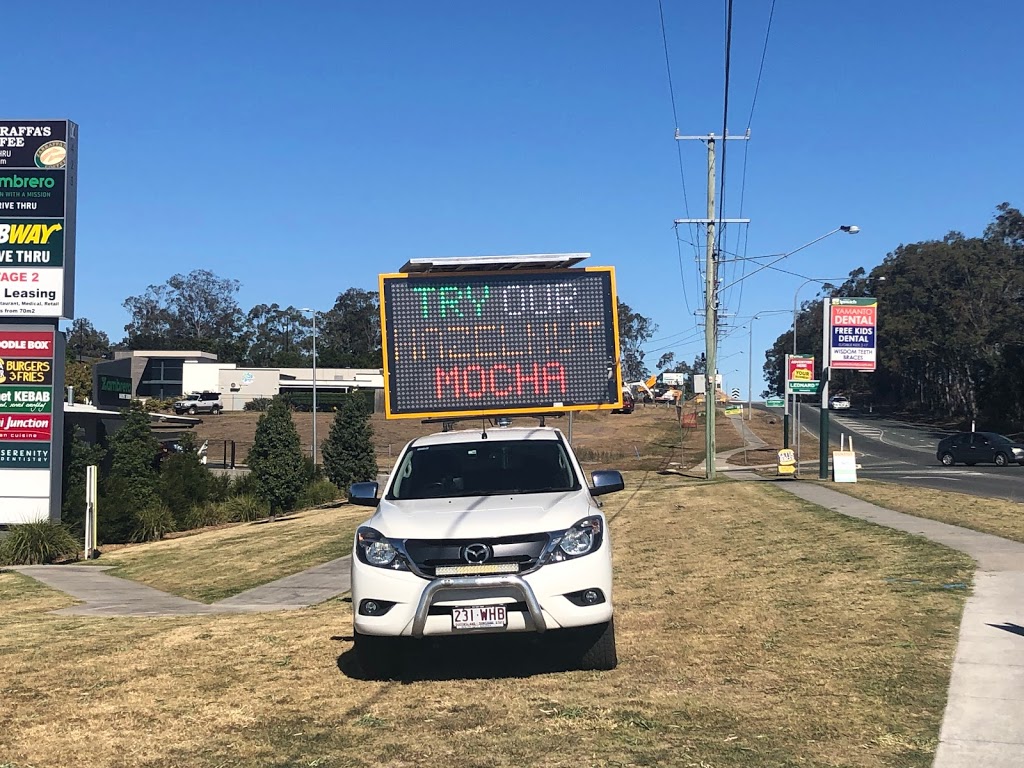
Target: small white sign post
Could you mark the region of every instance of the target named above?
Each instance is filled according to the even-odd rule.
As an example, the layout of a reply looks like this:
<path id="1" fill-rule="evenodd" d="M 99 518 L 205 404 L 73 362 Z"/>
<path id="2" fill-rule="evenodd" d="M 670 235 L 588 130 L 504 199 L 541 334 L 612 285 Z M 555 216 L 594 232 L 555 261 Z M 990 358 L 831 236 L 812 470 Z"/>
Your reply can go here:
<path id="1" fill-rule="evenodd" d="M 97 512 L 98 490 L 98 467 L 90 464 L 86 469 L 86 481 L 85 485 L 86 499 L 85 524 L 85 538 L 84 545 L 85 559 L 93 559 L 97 549 Z"/>

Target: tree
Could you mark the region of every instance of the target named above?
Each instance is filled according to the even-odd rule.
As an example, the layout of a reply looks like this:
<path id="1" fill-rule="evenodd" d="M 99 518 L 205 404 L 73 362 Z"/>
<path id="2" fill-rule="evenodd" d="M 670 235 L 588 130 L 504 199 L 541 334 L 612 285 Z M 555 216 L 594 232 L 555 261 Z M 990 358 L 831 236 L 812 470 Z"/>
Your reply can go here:
<path id="1" fill-rule="evenodd" d="M 196 439 L 192 433 L 185 433 L 180 440 L 181 451 L 167 455 L 160 464 L 159 485 L 159 494 L 163 503 L 169 508 L 179 529 L 188 528 L 188 513 L 195 507 L 203 504 L 210 498 L 211 473 L 201 461 L 196 449 Z"/>
<path id="2" fill-rule="evenodd" d="M 66 356 L 69 361 L 80 361 L 106 357 L 110 351 L 110 340 L 106 333 L 97 330 L 87 318 L 77 318 L 73 322 L 71 327 L 66 336 Z"/>
<path id="3" fill-rule="evenodd" d="M 242 362 L 244 351 L 240 336 L 243 314 L 235 298 L 241 284 L 236 280 L 220 278 L 208 270 L 194 270 L 187 275 L 175 274 L 162 285 L 150 285 L 144 294 L 130 297 L 122 303 L 131 315 L 131 321 L 125 326 L 127 347 L 134 349 L 195 349 L 215 352 L 224 362 Z"/>
<path id="4" fill-rule="evenodd" d="M 269 503 L 272 521 L 278 513 L 292 510 L 306 483 L 304 459 L 299 438 L 287 403 L 278 396 L 259 419 L 248 461 L 259 494 Z"/>
<path id="5" fill-rule="evenodd" d="M 635 312 L 626 304 L 619 299 L 617 309 L 619 330 L 620 358 L 623 380 L 628 381 L 636 381 L 648 377 L 648 370 L 644 363 L 644 353 L 642 349 L 643 344 L 652 338 L 658 326 L 649 319 Z"/>
<path id="6" fill-rule="evenodd" d="M 92 398 L 92 372 L 93 364 L 88 362 L 74 362 L 69 359 L 66 363 L 65 376 L 65 387 L 74 387 L 74 403 L 85 403 L 87 399 Z"/>
<path id="7" fill-rule="evenodd" d="M 301 311 L 291 306 L 282 309 L 277 303 L 271 305 L 261 304 L 252 308 L 247 315 L 244 323 L 245 335 L 249 340 L 249 347 L 245 357 L 250 365 L 261 367 L 302 367 L 310 364 L 311 352 L 311 324 Z"/>
<path id="8" fill-rule="evenodd" d="M 80 431 L 69 419 L 65 419 L 63 455 L 62 496 L 61 522 L 77 536 L 84 531 L 86 466 L 99 465 L 105 450 L 99 446 L 91 445 L 81 438 Z"/>
<path id="9" fill-rule="evenodd" d="M 129 540 L 134 530 L 137 513 L 155 505 L 158 501 L 157 485 L 158 477 L 155 464 L 159 449 L 159 444 L 151 432 L 149 415 L 135 408 L 129 411 L 123 424 L 109 439 L 108 455 L 110 467 L 103 484 L 103 514 L 99 515 L 100 537 L 105 541 L 123 542 Z"/>
<path id="10" fill-rule="evenodd" d="M 323 445 L 324 468 L 328 477 L 338 488 L 347 489 L 351 483 L 375 479 L 378 470 L 375 451 L 372 440 L 373 434 L 366 398 L 360 392 L 353 392 L 344 396 L 342 406 L 336 413 L 327 441 Z"/>
<path id="11" fill-rule="evenodd" d="M 355 288 L 350 288 L 338 295 L 334 307 L 323 314 L 318 325 L 318 362 L 327 367 L 381 368 L 383 363 L 382 355 L 379 303 L 378 293 Z"/>

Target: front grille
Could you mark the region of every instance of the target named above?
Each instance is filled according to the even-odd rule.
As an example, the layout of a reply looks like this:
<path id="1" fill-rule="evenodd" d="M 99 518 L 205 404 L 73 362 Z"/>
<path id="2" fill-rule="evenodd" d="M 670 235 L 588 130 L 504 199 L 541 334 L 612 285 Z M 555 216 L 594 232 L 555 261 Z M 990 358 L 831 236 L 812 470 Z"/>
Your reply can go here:
<path id="1" fill-rule="evenodd" d="M 404 542 L 406 550 L 418 570 L 431 577 L 436 576 L 435 569 L 439 566 L 449 566 L 466 565 L 467 561 L 463 556 L 464 547 L 475 544 L 483 544 L 490 548 L 493 555 L 486 560 L 486 563 L 517 564 L 519 574 L 536 568 L 540 557 L 550 540 L 547 533 L 516 536 L 494 538 L 437 540 L 410 539 Z"/>

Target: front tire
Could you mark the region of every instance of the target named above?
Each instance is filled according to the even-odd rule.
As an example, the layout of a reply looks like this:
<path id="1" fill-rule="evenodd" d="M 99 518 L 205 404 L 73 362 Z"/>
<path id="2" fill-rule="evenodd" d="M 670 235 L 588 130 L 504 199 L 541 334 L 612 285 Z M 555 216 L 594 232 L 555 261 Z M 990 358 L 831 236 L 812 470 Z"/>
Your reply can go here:
<path id="1" fill-rule="evenodd" d="M 190 415 L 194 415 L 198 412 L 196 406 L 190 406 L 187 411 Z"/>
<path id="2" fill-rule="evenodd" d="M 355 654 L 361 669 L 367 677 L 379 680 L 391 680 L 401 672 L 401 649 L 398 644 L 401 638 L 366 635 L 354 631 Z"/>
<path id="3" fill-rule="evenodd" d="M 573 666 L 582 670 L 611 670 L 617 667 L 617 655 L 615 637 L 614 618 L 601 624 L 564 630 L 574 635 L 571 639 L 572 644 Z"/>
<path id="4" fill-rule="evenodd" d="M 943 465 L 948 466 L 953 466 L 955 463 L 953 455 L 947 452 L 941 455 L 940 460 Z"/>
<path id="5" fill-rule="evenodd" d="M 1008 457 L 1003 453 L 996 453 L 994 458 L 994 462 L 997 466 L 1002 467 L 1007 466 L 1008 462 Z"/>

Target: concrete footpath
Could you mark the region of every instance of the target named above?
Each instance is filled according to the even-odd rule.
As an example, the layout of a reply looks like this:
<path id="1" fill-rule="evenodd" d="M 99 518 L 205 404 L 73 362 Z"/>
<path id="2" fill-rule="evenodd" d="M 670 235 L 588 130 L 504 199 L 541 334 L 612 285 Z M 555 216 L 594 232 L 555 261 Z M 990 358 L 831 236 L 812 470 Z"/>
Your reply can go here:
<path id="1" fill-rule="evenodd" d="M 934 768 L 1019 768 L 1024 765 L 1024 544 L 934 521 L 892 511 L 853 498 L 817 482 L 787 481 L 776 486 L 812 503 L 834 511 L 929 539 L 972 556 L 977 563 L 973 592 L 965 604 Z M 742 479 L 761 479 L 752 473 L 746 473 Z"/>
<path id="2" fill-rule="evenodd" d="M 946 706 L 933 768 L 1019 768 L 1024 765 L 1024 544 L 940 522 L 896 512 L 853 498 L 822 482 L 784 481 L 775 486 L 810 502 L 839 513 L 929 539 L 971 556 L 977 562 L 973 591 L 966 602 L 962 617 Z M 730 422 L 750 448 L 765 446 L 746 425 L 734 418 Z M 736 480 L 772 481 L 749 471 L 730 471 L 730 476 Z M 737 450 L 716 455 L 716 468 L 725 463 Z"/>
<path id="3" fill-rule="evenodd" d="M 206 604 L 169 594 L 143 584 L 107 574 L 111 566 L 86 565 L 22 566 L 10 569 L 35 579 L 54 589 L 64 592 L 83 602 L 54 612 L 65 615 L 120 616 L 170 616 L 261 612 L 299 609 L 342 595 L 350 589 L 350 557 L 346 556 L 246 591 L 212 604 Z"/>

